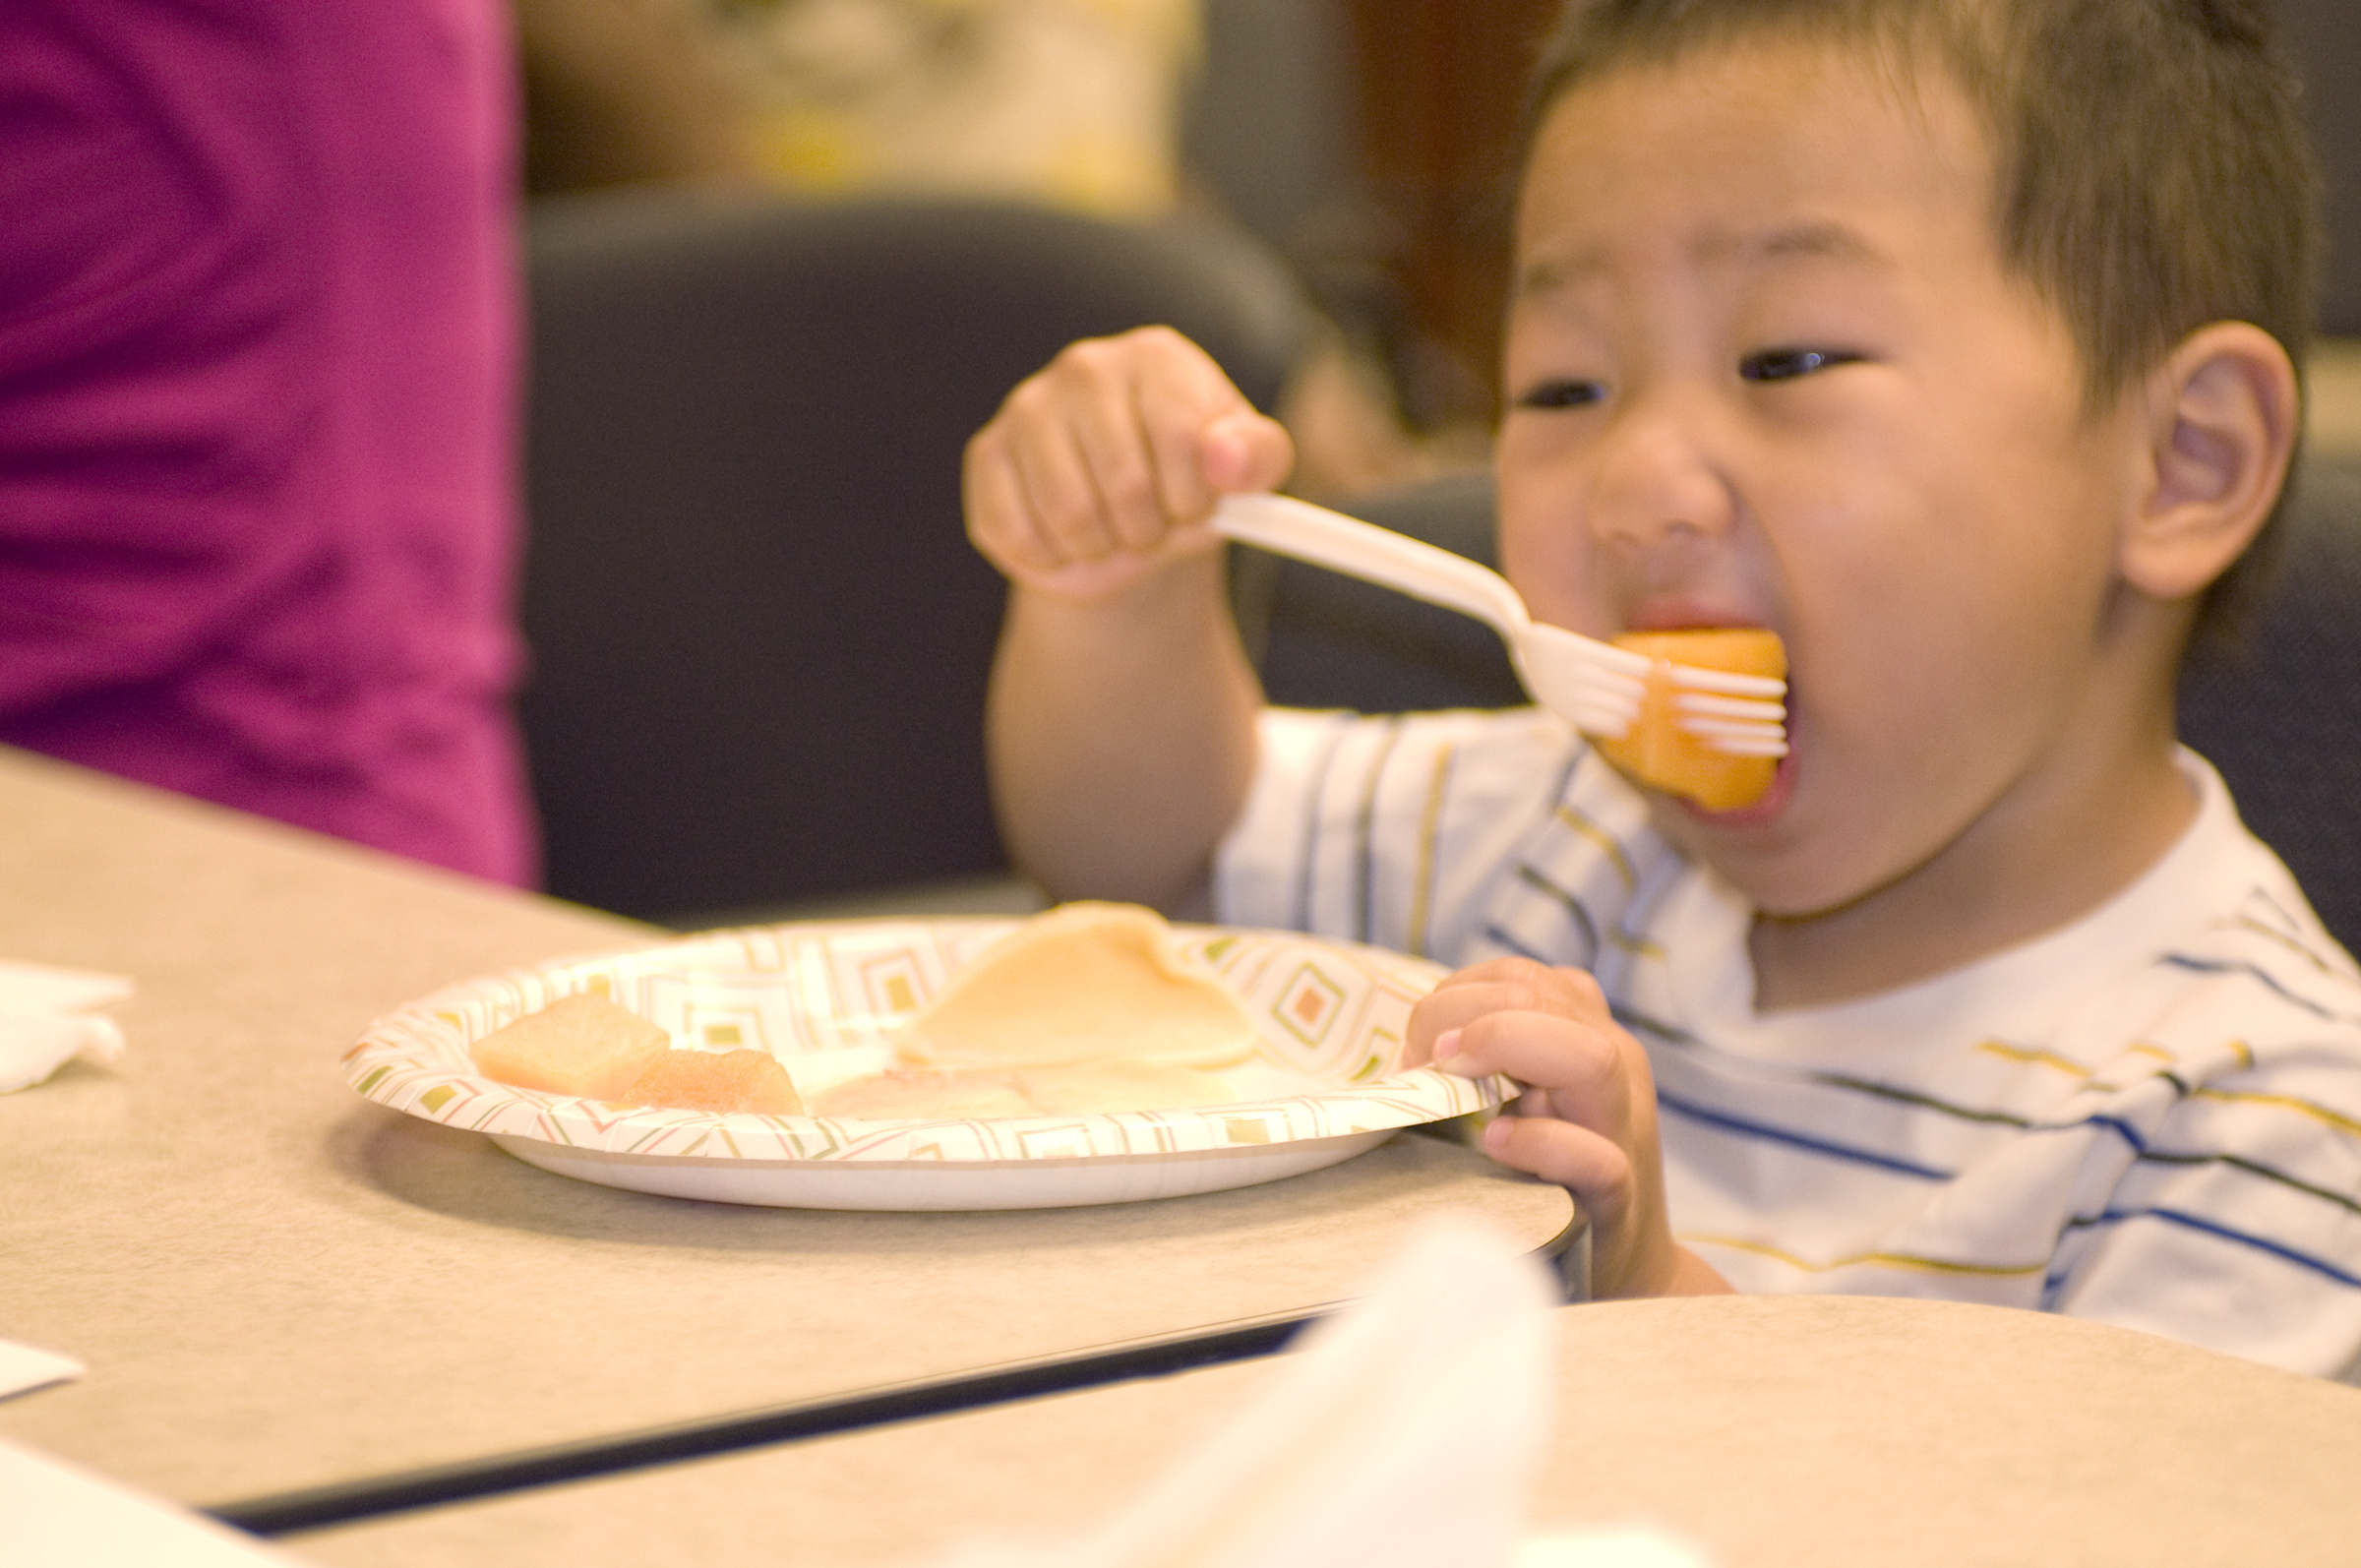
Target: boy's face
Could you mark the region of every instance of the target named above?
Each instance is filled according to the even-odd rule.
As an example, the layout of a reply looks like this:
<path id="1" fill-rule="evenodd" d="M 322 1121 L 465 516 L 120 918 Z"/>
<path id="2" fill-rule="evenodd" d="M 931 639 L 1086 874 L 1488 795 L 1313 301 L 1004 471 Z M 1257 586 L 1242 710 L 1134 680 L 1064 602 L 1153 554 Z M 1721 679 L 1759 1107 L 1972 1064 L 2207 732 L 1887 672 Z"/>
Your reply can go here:
<path id="1" fill-rule="evenodd" d="M 1931 71 L 1909 86 L 1832 46 L 1762 40 L 1658 67 L 1630 67 L 1572 90 L 1548 115 L 1525 177 L 1506 353 L 1506 413 L 1498 449 L 1503 563 L 1538 618 L 1596 634 L 1685 626 L 1767 625 L 1789 646 L 1791 757 L 1763 804 L 1717 817 L 1663 802 L 1659 820 L 1770 914 L 1810 915 L 1847 905 L 1910 875 L 1980 824 L 2036 819 L 2076 761 L 2076 737 L 2100 690 L 2117 538 L 2144 457 L 2130 410 L 2087 416 L 2078 354 L 2062 321 L 1999 261 L 1986 139 L 1961 94 Z"/>

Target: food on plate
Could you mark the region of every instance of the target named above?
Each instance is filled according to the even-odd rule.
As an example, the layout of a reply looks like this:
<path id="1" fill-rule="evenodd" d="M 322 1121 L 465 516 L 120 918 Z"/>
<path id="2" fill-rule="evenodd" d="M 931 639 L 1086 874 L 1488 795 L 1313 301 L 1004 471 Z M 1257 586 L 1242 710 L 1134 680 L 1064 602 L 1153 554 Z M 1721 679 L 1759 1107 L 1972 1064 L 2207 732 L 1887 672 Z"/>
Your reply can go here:
<path id="1" fill-rule="evenodd" d="M 1014 1074 L 1021 1090 L 1043 1115 L 1089 1115 L 1120 1111 L 1160 1111 L 1235 1102 L 1240 1096 L 1220 1075 L 1200 1068 L 1134 1059 L 1110 1059 L 1030 1068 Z"/>
<path id="2" fill-rule="evenodd" d="M 1170 1110 L 1236 1101 L 1239 1096 L 1220 1076 L 1202 1069 L 1136 1060 L 1112 1060 L 1045 1065 L 1013 1070 L 980 1069 L 956 1071 L 904 1067 L 845 1082 L 816 1095 L 811 1108 L 813 1115 L 851 1119 L 959 1119 L 1036 1116 L 1093 1115 L 1111 1112 Z"/>
<path id="3" fill-rule="evenodd" d="M 713 1112 L 793 1116 L 802 1114 L 803 1104 L 784 1066 L 766 1052 L 747 1048 L 722 1052 L 683 1049 L 667 1051 L 652 1060 L 639 1077 L 621 1095 L 612 1097 L 618 1104 Z"/>
<path id="4" fill-rule="evenodd" d="M 1138 906 L 1085 902 L 1060 906 L 1021 925 L 953 976 L 941 995 L 900 1028 L 894 1041 L 898 1066 L 818 1092 L 810 1106 L 814 1115 L 854 1119 L 951 1119 L 1166 1110 L 1237 1101 L 1236 1089 L 1207 1068 L 1235 1063 L 1254 1054 L 1259 1038 L 1252 1015 L 1219 978 L 1183 957 L 1173 930 L 1155 912 Z"/>
<path id="5" fill-rule="evenodd" d="M 1241 1060 L 1254 1052 L 1259 1037 L 1253 1017 L 1218 977 L 1184 959 L 1172 929 L 1155 912 L 1136 905 L 1083 902 L 1062 905 L 1024 923 L 954 976 L 941 995 L 901 1027 L 895 1043 L 896 1054 L 907 1063 L 943 1068 L 1015 1068 L 1118 1058 L 1180 1066 L 1211 1067 Z"/>
<path id="6" fill-rule="evenodd" d="M 1777 757 L 1731 755 L 1682 728 L 1669 664 L 1678 663 L 1729 673 L 1784 679 L 1787 671 L 1784 646 L 1776 633 L 1756 628 L 1718 628 L 1625 633 L 1614 638 L 1614 644 L 1655 660 L 1639 715 L 1623 739 L 1596 743 L 1604 755 L 1643 783 L 1691 800 L 1711 811 L 1724 811 L 1754 804 L 1769 790 L 1780 764 Z"/>
<path id="7" fill-rule="evenodd" d="M 784 1067 L 765 1052 L 751 1050 L 720 1052 L 674 1049 L 664 1029 L 599 994 L 569 995 L 484 1037 L 470 1048 L 477 1068 L 487 1076 L 515 1086 L 606 1101 L 618 1105 L 780 1115 L 800 1115 L 802 1104 Z"/>
<path id="8" fill-rule="evenodd" d="M 513 1086 L 612 1101 L 628 1091 L 671 1046 L 669 1036 L 658 1026 L 600 995 L 583 993 L 567 995 L 489 1034 L 471 1046 L 471 1055 L 482 1074 Z"/>

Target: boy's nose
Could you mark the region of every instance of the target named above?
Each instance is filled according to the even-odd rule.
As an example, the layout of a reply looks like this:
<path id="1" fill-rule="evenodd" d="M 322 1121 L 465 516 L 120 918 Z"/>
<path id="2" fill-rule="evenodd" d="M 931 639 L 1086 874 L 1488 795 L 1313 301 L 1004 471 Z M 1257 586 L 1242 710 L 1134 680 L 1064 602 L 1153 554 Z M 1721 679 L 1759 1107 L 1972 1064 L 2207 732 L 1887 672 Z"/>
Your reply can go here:
<path id="1" fill-rule="evenodd" d="M 1736 506 L 1728 487 L 1692 433 L 1668 419 L 1630 419 L 1607 435 L 1597 472 L 1592 513 L 1594 531 L 1602 541 L 1636 550 L 1652 550 L 1675 535 L 1719 536 L 1729 529 Z"/>

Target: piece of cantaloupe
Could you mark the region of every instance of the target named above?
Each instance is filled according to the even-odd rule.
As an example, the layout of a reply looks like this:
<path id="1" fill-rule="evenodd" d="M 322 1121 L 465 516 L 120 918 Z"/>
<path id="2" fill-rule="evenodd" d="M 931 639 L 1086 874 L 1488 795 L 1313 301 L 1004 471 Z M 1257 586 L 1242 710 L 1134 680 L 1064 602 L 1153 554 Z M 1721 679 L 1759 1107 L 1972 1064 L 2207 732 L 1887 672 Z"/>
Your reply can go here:
<path id="1" fill-rule="evenodd" d="M 746 1049 L 717 1052 L 684 1049 L 667 1051 L 652 1060 L 629 1088 L 614 1098 L 618 1104 L 712 1112 L 791 1116 L 803 1114 L 802 1102 L 781 1062 L 764 1051 Z"/>
<path id="2" fill-rule="evenodd" d="M 1786 679 L 1787 659 L 1778 633 L 1758 628 L 1717 628 L 1624 633 L 1613 643 L 1654 660 L 1640 713 L 1621 740 L 1597 742 L 1598 750 L 1629 775 L 1646 785 L 1692 800 L 1709 811 L 1726 811 L 1756 803 L 1769 789 L 1779 769 L 1779 757 L 1729 755 L 1682 728 L 1669 665 L 1676 663 L 1730 673 Z"/>
<path id="3" fill-rule="evenodd" d="M 514 1086 L 611 1101 L 627 1091 L 656 1059 L 670 1052 L 670 1039 L 662 1028 L 602 995 L 583 993 L 567 995 L 483 1037 L 469 1051 L 483 1075 Z"/>
<path id="4" fill-rule="evenodd" d="M 1244 1058 L 1260 1042 L 1254 1019 L 1222 981 L 1183 960 L 1172 929 L 1153 911 L 1136 905 L 1079 902 L 1059 906 L 1023 924 L 954 976 L 941 995 L 900 1028 L 894 1045 L 904 1061 L 936 1067 L 1018 1067 L 1121 1057 L 1188 1066 L 1215 1066 Z"/>

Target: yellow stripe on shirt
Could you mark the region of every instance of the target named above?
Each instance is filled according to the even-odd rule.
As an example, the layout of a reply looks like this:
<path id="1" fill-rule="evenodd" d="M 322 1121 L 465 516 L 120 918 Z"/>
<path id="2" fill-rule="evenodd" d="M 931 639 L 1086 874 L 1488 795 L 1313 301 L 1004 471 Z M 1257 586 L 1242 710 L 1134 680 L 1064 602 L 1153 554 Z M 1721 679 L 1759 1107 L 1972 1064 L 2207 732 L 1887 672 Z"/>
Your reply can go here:
<path id="1" fill-rule="evenodd" d="M 2020 1277 L 2043 1274 L 2049 1266 L 2047 1258 L 2028 1265 L 1988 1265 L 1880 1251 L 1867 1252 L 1816 1264 L 1768 1243 L 1738 1237 L 1682 1234 L 1678 1238 L 1691 1246 L 1718 1246 L 1772 1258 L 1806 1273 L 1824 1273 L 1865 1264 L 1932 1274 L 1996 1277 Z"/>
<path id="2" fill-rule="evenodd" d="M 1638 881 L 1637 873 L 1623 845 L 1609 832 L 1594 820 L 1561 802 L 1552 813 L 1557 821 L 1598 848 L 1607 859 L 1622 880 L 1627 891 L 1636 889 Z"/>
<path id="3" fill-rule="evenodd" d="M 2361 1120 L 2297 1097 L 2214 1088 L 2208 1086 L 2194 1090 L 2193 1098 L 2231 1103 L 2266 1105 L 2294 1112 L 2351 1135 L 2361 1136 Z"/>
<path id="4" fill-rule="evenodd" d="M 1428 927 L 1431 911 L 1435 866 L 1438 853 L 1439 827 L 1445 797 L 1445 786 L 1458 746 L 1454 743 L 1443 746 L 1435 758 L 1422 814 L 1412 901 L 1405 947 L 1413 956 L 1428 957 Z"/>

